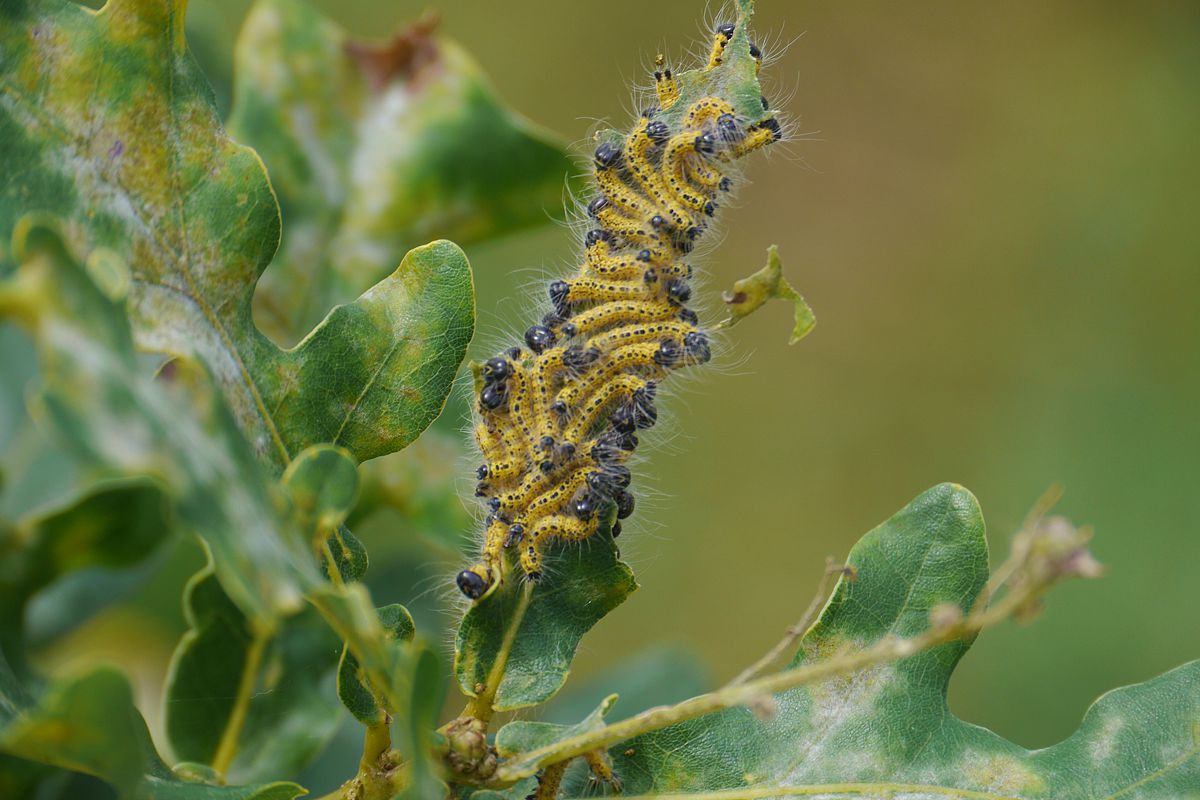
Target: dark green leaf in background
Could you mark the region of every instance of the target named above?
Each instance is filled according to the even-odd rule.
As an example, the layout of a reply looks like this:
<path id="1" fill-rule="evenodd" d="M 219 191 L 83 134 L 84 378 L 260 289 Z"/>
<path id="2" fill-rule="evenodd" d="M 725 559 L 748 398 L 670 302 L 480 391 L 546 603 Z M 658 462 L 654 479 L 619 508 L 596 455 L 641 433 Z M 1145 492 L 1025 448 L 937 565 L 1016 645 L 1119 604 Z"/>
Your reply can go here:
<path id="1" fill-rule="evenodd" d="M 561 216 L 563 190 L 574 165 L 553 138 L 501 105 L 480 69 L 457 44 L 432 34 L 430 17 L 376 45 L 356 42 L 301 0 L 259 0 L 248 13 L 235 50 L 234 107 L 228 124 L 233 137 L 256 148 L 266 163 L 283 210 L 284 232 L 279 268 L 267 273 L 255 307 L 268 332 L 290 341 L 317 322 L 330 305 L 351 300 L 409 248 L 433 238 L 448 238 L 464 245 Z"/>
<path id="2" fill-rule="evenodd" d="M 161 486 L 149 479 L 106 481 L 93 486 L 84 494 L 61 507 L 22 520 L 9 528 L 0 527 L 0 647 L 14 660 L 21 651 L 25 612 L 35 594 L 68 575 L 84 572 L 111 574 L 138 565 L 150 556 L 170 532 L 171 522 L 168 505 Z M 72 622 L 78 622 L 100 609 L 106 598 L 96 597 L 95 602 L 71 608 Z"/>
<path id="3" fill-rule="evenodd" d="M 166 730 L 174 754 L 180 760 L 213 766 L 226 737 L 232 737 L 226 745 L 236 753 L 222 774 L 231 782 L 250 782 L 297 773 L 335 733 L 340 720 L 339 706 L 332 690 L 341 642 L 311 607 L 281 621 L 268 640 L 258 643 L 247 619 L 223 591 L 210 568 L 193 577 L 184 598 L 190 630 L 177 647 L 168 676 L 164 701 Z M 231 720 L 242 681 L 252 681 L 244 721 Z M 263 651 L 251 656 L 257 645 Z"/>
<path id="4" fill-rule="evenodd" d="M 285 512 L 288 503 L 253 456 L 222 402 L 209 386 L 206 375 L 186 362 L 172 363 L 158 381 L 149 380 L 138 366 L 122 302 L 103 295 L 82 265 L 68 254 L 53 227 L 28 218 L 18 226 L 12 251 L 21 265 L 14 278 L 0 286 L 0 315 L 12 317 L 33 333 L 39 349 L 43 386 L 35 398 L 38 421 L 50 427 L 82 463 L 94 469 L 127 476 L 151 476 L 168 488 L 178 520 L 208 543 L 221 584 L 247 616 L 269 628 L 278 613 L 298 610 L 304 587 L 320 582 L 308 545 L 288 532 Z"/>
<path id="5" fill-rule="evenodd" d="M 14 714 L 0 714 L 0 751 L 31 760 L 97 776 L 112 784 L 122 797 L 143 800 L 288 800 L 305 792 L 296 784 L 279 782 L 253 786 L 219 786 L 185 782 L 174 775 L 155 752 L 145 723 L 133 703 L 132 691 L 125 677 L 112 669 L 100 668 L 76 677 L 63 679 L 44 692 L 36 702 L 16 708 Z"/>
<path id="6" fill-rule="evenodd" d="M 353 303 L 336 309 L 293 350 L 281 351 L 255 328 L 250 312 L 254 285 L 276 250 L 280 234 L 279 209 L 259 156 L 226 137 L 215 111 L 210 88 L 188 52 L 183 35 L 184 3 L 177 1 L 113 0 L 97 13 L 65 0 L 35 0 L 12 7 L 0 32 L 0 153 L 7 169 L 0 187 L 0 233 L 11 230 L 19 215 L 30 209 L 51 211 L 66 221 L 68 239 L 83 253 L 105 246 L 132 266 L 127 277 L 130 315 L 138 344 L 145 349 L 195 358 L 208 367 L 255 452 L 280 468 L 306 446 L 323 441 L 343 445 L 362 460 L 398 450 L 416 437 L 440 411 L 473 330 L 474 304 L 468 261 L 456 246 L 443 240 L 412 250 L 394 272 Z M 398 254 L 388 254 L 376 268 L 395 263 Z"/>
<path id="7" fill-rule="evenodd" d="M 377 697 L 370 687 L 357 658 L 347 649 L 343 650 L 337 672 L 337 692 L 342 702 L 355 718 L 367 726 L 380 724 L 385 718 Z M 378 609 L 380 623 L 389 638 L 402 641 L 411 640 L 415 633 L 415 626 L 411 617 L 401 604 L 392 604 Z"/>

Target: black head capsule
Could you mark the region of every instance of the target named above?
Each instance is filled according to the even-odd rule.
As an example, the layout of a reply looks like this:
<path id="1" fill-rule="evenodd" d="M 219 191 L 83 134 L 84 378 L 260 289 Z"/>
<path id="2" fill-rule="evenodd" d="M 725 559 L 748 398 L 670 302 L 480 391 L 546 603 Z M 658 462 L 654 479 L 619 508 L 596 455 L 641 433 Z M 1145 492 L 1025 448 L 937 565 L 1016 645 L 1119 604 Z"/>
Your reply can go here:
<path id="1" fill-rule="evenodd" d="M 707 155 L 715 154 L 717 143 L 716 139 L 711 133 L 704 133 L 697 136 L 693 143 L 694 148 L 697 152 Z"/>
<path id="2" fill-rule="evenodd" d="M 486 482 L 481 480 L 476 485 L 474 493 L 475 497 L 486 497 L 488 494 L 489 486 Z"/>
<path id="3" fill-rule="evenodd" d="M 651 284 L 657 282 L 657 272 L 652 268 L 647 270 L 646 270 L 643 276 L 644 283 Z"/>
<path id="4" fill-rule="evenodd" d="M 678 363 L 683 353 L 683 351 L 679 344 L 673 340 L 667 339 L 661 342 L 658 351 L 654 354 L 653 358 L 656 364 L 665 367 L 670 367 Z"/>
<path id="5" fill-rule="evenodd" d="M 539 442 L 539 445 L 542 450 L 549 451 L 553 449 L 555 444 L 553 437 L 547 435 L 542 437 Z"/>
<path id="6" fill-rule="evenodd" d="M 568 316 L 570 311 L 568 302 L 568 298 L 570 291 L 570 284 L 563 280 L 557 280 L 550 283 L 548 289 L 548 294 L 551 301 L 555 308 L 556 313 L 562 317 Z"/>
<path id="7" fill-rule="evenodd" d="M 685 307 L 680 309 L 678 316 L 679 319 L 692 325 L 699 325 L 699 320 L 698 315 L 692 310 Z"/>
<path id="8" fill-rule="evenodd" d="M 547 327 L 540 325 L 536 325 L 529 328 L 525 333 L 525 342 L 532 351 L 539 354 L 549 347 L 554 345 L 556 338 L 553 332 Z"/>
<path id="9" fill-rule="evenodd" d="M 648 249 L 643 249 L 637 254 L 636 259 L 637 260 L 644 263 L 648 263 L 652 257 L 651 251 Z"/>
<path id="10" fill-rule="evenodd" d="M 637 429 L 645 429 L 654 426 L 657 420 L 658 413 L 653 401 L 654 392 L 647 389 L 639 389 L 634 392 L 631 408 L 634 424 Z"/>
<path id="11" fill-rule="evenodd" d="M 511 547 L 521 540 L 524 534 L 525 530 L 524 526 L 519 523 L 514 523 L 509 528 L 503 544 L 505 548 Z"/>
<path id="12" fill-rule="evenodd" d="M 723 177 L 719 183 L 719 189 L 724 192 L 728 192 L 732 190 L 733 186 L 733 180 L 728 177 Z"/>
<path id="13" fill-rule="evenodd" d="M 740 140 L 744 137 L 744 131 L 734 115 L 726 113 L 719 116 L 716 124 L 717 128 L 717 132 L 723 142 L 736 142 Z"/>
<path id="14" fill-rule="evenodd" d="M 711 352 L 707 336 L 703 332 L 688 332 L 684 337 L 684 348 L 689 358 L 698 363 L 705 363 L 709 361 L 711 357 Z"/>
<path id="15" fill-rule="evenodd" d="M 671 279 L 666 285 L 668 297 L 674 301 L 682 304 L 687 302 L 691 296 L 691 291 L 690 287 L 685 280 L 679 279 Z"/>
<path id="16" fill-rule="evenodd" d="M 596 348 L 585 348 L 579 345 L 574 345 L 566 350 L 563 354 L 563 364 L 569 369 L 576 372 L 584 370 L 596 361 L 601 356 L 600 351 Z"/>
<path id="17" fill-rule="evenodd" d="M 731 38 L 733 36 L 736 27 L 734 23 L 722 23 L 717 26 L 716 33 L 727 39 Z"/>
<path id="18" fill-rule="evenodd" d="M 551 409 L 557 414 L 561 416 L 566 416 L 568 409 L 567 404 L 561 400 L 556 400 L 551 405 Z"/>
<path id="19" fill-rule="evenodd" d="M 609 415 L 608 421 L 614 431 L 621 434 L 632 434 L 636 429 L 633 412 L 630 406 L 622 404 L 616 407 Z"/>
<path id="20" fill-rule="evenodd" d="M 594 218 L 598 215 L 601 210 L 605 208 L 608 204 L 607 198 L 603 196 L 599 196 L 595 198 L 588 204 L 587 211 L 590 216 Z"/>
<path id="21" fill-rule="evenodd" d="M 664 122 L 658 121 L 652 121 L 646 127 L 645 134 L 655 146 L 660 146 L 666 142 L 670 136 L 670 129 Z"/>
<path id="22" fill-rule="evenodd" d="M 490 584 L 485 578 L 474 571 L 468 569 L 460 572 L 456 578 L 456 583 L 461 592 L 470 599 L 475 600 L 479 599 L 487 590 Z"/>
<path id="23" fill-rule="evenodd" d="M 650 224 L 653 229 L 658 230 L 667 227 L 668 223 L 666 219 L 660 215 L 654 215 L 650 220 Z"/>
<path id="24" fill-rule="evenodd" d="M 631 516 L 635 507 L 635 497 L 629 492 L 624 490 L 617 493 L 614 498 L 617 508 L 617 515 L 618 519 L 625 519 Z"/>
<path id="25" fill-rule="evenodd" d="M 615 521 L 611 528 L 611 535 L 614 540 L 619 537 L 622 531 L 622 526 L 620 521 Z"/>
<path id="26" fill-rule="evenodd" d="M 563 442 L 558 448 L 556 452 L 556 456 L 560 462 L 568 462 L 576 455 L 576 446 L 570 442 Z"/>
<path id="27" fill-rule="evenodd" d="M 502 501 L 497 496 L 489 499 L 487 504 L 492 513 L 496 513 L 498 517 L 500 515 L 496 512 L 499 512 L 502 506 Z"/>
<path id="28" fill-rule="evenodd" d="M 590 519 L 596 510 L 597 504 L 595 499 L 590 493 L 586 493 L 574 500 L 572 506 L 572 510 L 576 517 L 585 521 Z"/>
<path id="29" fill-rule="evenodd" d="M 507 392 L 504 384 L 489 383 L 484 386 L 480 392 L 479 401 L 481 409 L 485 411 L 493 411 L 498 409 L 506 403 L 507 399 Z"/>
<path id="30" fill-rule="evenodd" d="M 587 232 L 585 236 L 585 246 L 590 248 L 602 241 L 610 245 L 615 244 L 615 236 L 609 231 L 602 229 L 592 229 Z"/>
<path id="31" fill-rule="evenodd" d="M 519 347 L 513 347 L 504 352 L 510 359 L 517 360 L 521 358 L 522 352 Z"/>
<path id="32" fill-rule="evenodd" d="M 561 332 L 564 337 L 569 339 L 575 336 L 578 331 L 577 326 L 569 322 L 562 325 Z"/>
<path id="33" fill-rule="evenodd" d="M 777 141 L 781 140 L 783 136 L 781 126 L 777 119 L 772 117 L 765 120 L 758 124 L 757 128 L 769 130 L 773 136 L 773 141 Z"/>
<path id="34" fill-rule="evenodd" d="M 482 373 L 485 381 L 493 383 L 500 383 L 506 380 L 512 373 L 512 367 L 509 361 L 501 357 L 495 357 L 486 361 L 483 366 Z"/>
<path id="35" fill-rule="evenodd" d="M 706 215 L 710 217 L 714 216 L 718 206 L 717 204 L 711 201 L 705 203 L 703 210 Z"/>
<path id="36" fill-rule="evenodd" d="M 762 51 L 755 43 L 751 42 L 749 46 L 749 52 L 752 57 L 756 59 L 762 59 Z"/>
<path id="37" fill-rule="evenodd" d="M 477 479 L 482 481 L 487 478 L 488 474 L 488 467 L 486 464 L 480 466 L 477 470 Z"/>
<path id="38" fill-rule="evenodd" d="M 605 169 L 610 168 L 618 164 L 621 159 L 621 149 L 615 145 L 609 142 L 604 142 L 597 147 L 595 151 L 595 162 L 598 168 Z"/>

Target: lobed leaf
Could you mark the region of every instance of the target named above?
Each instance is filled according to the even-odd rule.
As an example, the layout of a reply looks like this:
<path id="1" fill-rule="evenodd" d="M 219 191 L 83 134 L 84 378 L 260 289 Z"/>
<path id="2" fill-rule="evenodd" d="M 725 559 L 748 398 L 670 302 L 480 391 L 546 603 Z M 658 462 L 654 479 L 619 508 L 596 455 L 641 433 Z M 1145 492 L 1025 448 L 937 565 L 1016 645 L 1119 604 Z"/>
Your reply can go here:
<path id="1" fill-rule="evenodd" d="M 952 671 L 970 643 L 956 640 L 902 660 L 782 693 L 765 720 L 745 708 L 732 709 L 633 738 L 610 751 L 628 795 L 717 791 L 716 797 L 762 797 L 792 795 L 935 798 L 962 797 L 1071 800 L 1075 798 L 1182 798 L 1200 787 L 1200 662 L 1191 663 L 1144 684 L 1114 691 L 1097 701 L 1074 736 L 1053 747 L 1031 752 L 953 716 L 946 705 L 946 690 Z M 886 636 L 909 636 L 928 628 L 930 611 L 944 603 L 969 607 L 988 580 L 983 518 L 973 497 L 961 487 L 944 485 L 931 489 L 861 540 L 849 555 L 858 580 L 840 582 L 821 617 L 803 639 L 795 664 L 870 644 Z"/>
<path id="2" fill-rule="evenodd" d="M 0 233 L 10 229 L 23 209 L 45 209 L 68 221 L 68 237 L 81 252 L 107 248 L 133 267 L 127 278 L 130 315 L 140 348 L 193 358 L 207 365 L 255 452 L 280 468 L 305 447 L 322 442 L 343 445 L 360 461 L 398 450 L 414 439 L 440 412 L 473 330 L 474 305 L 470 269 L 458 247 L 442 240 L 410 251 L 396 270 L 353 303 L 335 308 L 295 349 L 280 350 L 255 328 L 251 314 L 252 289 L 279 245 L 280 212 L 259 156 L 226 136 L 217 117 L 211 91 L 183 40 L 183 0 L 112 0 L 96 13 L 68 0 L 31 0 L 9 7 L 0 34 L 0 156 L 7 168 L 0 186 Z"/>
<path id="3" fill-rule="evenodd" d="M 583 635 L 606 614 L 621 603 L 638 587 L 631 569 L 619 559 L 617 549 L 606 528 L 579 545 L 558 547 L 558 567 L 569 580 L 557 576 L 532 586 L 526 601 L 526 585 L 512 579 L 502 582 L 490 594 L 472 604 L 462 619 L 456 638 L 455 670 L 461 690 L 471 698 L 494 692 L 491 702 L 494 710 L 510 710 L 538 704 L 555 695 L 565 682 L 577 647 Z M 498 663 L 504 675 L 493 687 Z"/>
<path id="4" fill-rule="evenodd" d="M 329 305 L 350 300 L 389 263 L 412 246 L 439 235 L 466 244 L 560 216 L 565 177 L 574 171 L 570 159 L 551 137 L 500 104 L 477 64 L 456 44 L 432 33 L 437 20 L 430 15 L 378 44 L 358 43 L 302 0 L 258 0 L 246 18 L 235 49 L 234 107 L 228 125 L 235 138 L 256 148 L 268 166 L 286 223 L 279 259 L 286 269 L 268 272 L 256 301 L 258 315 L 273 333 L 288 339 L 311 326 Z"/>

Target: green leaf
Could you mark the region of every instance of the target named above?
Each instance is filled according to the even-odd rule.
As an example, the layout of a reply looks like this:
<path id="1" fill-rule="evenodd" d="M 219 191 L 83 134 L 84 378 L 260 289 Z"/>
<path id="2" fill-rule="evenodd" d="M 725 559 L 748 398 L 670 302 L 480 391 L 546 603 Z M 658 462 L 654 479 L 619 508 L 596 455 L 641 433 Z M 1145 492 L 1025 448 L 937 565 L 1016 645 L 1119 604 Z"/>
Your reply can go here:
<path id="1" fill-rule="evenodd" d="M 478 66 L 457 44 L 432 34 L 428 17 L 380 45 L 359 44 L 301 0 L 259 0 L 248 14 L 235 49 L 235 101 L 228 128 L 237 139 L 256 148 L 268 166 L 286 224 L 279 258 L 288 269 L 268 272 L 256 301 L 258 317 L 284 338 L 310 327 L 330 304 L 349 300 L 407 249 L 436 235 L 466 244 L 560 216 L 565 179 L 577 170 L 556 140 L 501 105 Z"/>
<path id="2" fill-rule="evenodd" d="M 277 615 L 298 610 L 304 590 L 321 582 L 307 542 L 290 531 L 286 499 L 253 456 L 204 374 L 183 361 L 171 364 L 157 382 L 149 379 L 139 370 L 122 304 L 104 295 L 77 261 L 68 254 L 53 227 L 28 218 L 18 226 L 12 251 L 21 265 L 13 279 L 0 285 L 0 315 L 15 318 L 33 333 L 40 355 L 43 387 L 35 399 L 38 421 L 47 423 L 84 464 L 126 476 L 150 476 L 169 490 L 178 519 L 207 542 L 224 589 L 254 623 L 270 629 Z"/>
<path id="3" fill-rule="evenodd" d="M 607 527 L 581 544 L 559 546 L 551 550 L 550 558 L 558 561 L 557 568 L 530 589 L 527 602 L 525 585 L 510 579 L 468 609 L 457 633 L 455 671 L 462 691 L 473 698 L 487 691 L 498 661 L 504 658 L 503 677 L 496 688 L 492 705 L 495 710 L 509 710 L 538 704 L 555 695 L 565 682 L 580 638 L 598 621 L 638 588 L 631 569 L 618 559 L 618 552 Z"/>
<path id="4" fill-rule="evenodd" d="M 595 730 L 603 727 L 605 718 L 618 700 L 618 695 L 611 694 L 580 722 L 572 725 L 566 725 L 543 722 L 517 720 L 506 725 L 497 733 L 495 745 L 500 756 L 507 757 L 547 746 L 563 739 Z"/>
<path id="5" fill-rule="evenodd" d="M 315 445 L 302 452 L 287 468 L 282 479 L 295 511 L 313 530 L 315 542 L 322 540 L 340 527 L 354 506 L 358 489 L 357 468 L 349 451 L 330 445 Z"/>
<path id="6" fill-rule="evenodd" d="M 957 640 L 904 659 L 777 695 L 774 714 L 764 721 L 744 707 L 706 716 L 626 741 L 610 751 L 629 795 L 728 790 L 739 796 L 810 795 L 1075 799 L 1133 797 L 1148 799 L 1192 797 L 1200 781 L 1200 661 L 1143 684 L 1111 692 L 1095 703 L 1077 733 L 1054 747 L 1031 752 L 952 716 L 946 704 L 946 690 L 952 671 L 970 643 Z M 977 597 L 988 577 L 984 523 L 974 497 L 960 487 L 944 484 L 925 493 L 885 523 L 862 538 L 849 555 L 858 580 L 840 582 L 822 616 L 802 641 L 797 664 L 849 648 L 861 648 L 889 635 L 910 636 L 928 628 L 931 609 L 948 602 L 966 608 Z"/>
<path id="7" fill-rule="evenodd" d="M 168 535 L 171 524 L 167 500 L 160 485 L 144 479 L 106 481 L 93 485 L 83 494 L 54 509 L 22 520 L 10 528 L 0 527 L 0 645 L 12 656 L 20 652 L 26 607 L 33 596 L 69 574 L 84 572 L 111 573 L 138 565 L 147 559 Z M 105 597 L 95 597 L 96 602 L 70 609 L 73 621 L 79 621 L 102 608 Z"/>
<path id="8" fill-rule="evenodd" d="M 380 724 L 384 719 L 384 711 L 380 708 L 378 696 L 369 686 L 358 659 L 346 647 L 342 652 L 337 674 L 337 693 L 345 707 L 363 724 L 369 726 Z M 415 633 L 415 626 L 409 612 L 401 604 L 392 604 L 378 609 L 380 622 L 388 638 L 403 641 L 410 641 Z"/>
<path id="9" fill-rule="evenodd" d="M 783 276 L 777 247 L 773 245 L 768 248 L 768 262 L 760 271 L 735 282 L 732 290 L 722 296 L 731 315 L 717 327 L 730 327 L 760 308 L 769 300 L 776 299 L 792 302 L 795 308 L 795 324 L 788 344 L 795 344 L 811 332 L 816 324 L 816 318 L 808 304 Z"/>
<path id="10" fill-rule="evenodd" d="M 138 344 L 145 349 L 193 358 L 207 365 L 255 452 L 280 469 L 303 448 L 321 441 L 345 446 L 359 461 L 395 451 L 414 439 L 440 412 L 473 330 L 474 302 L 469 266 L 460 248 L 443 240 L 411 250 L 395 271 L 353 303 L 336 308 L 292 350 L 280 350 L 255 328 L 250 309 L 254 286 L 279 244 L 280 212 L 259 156 L 226 136 L 217 117 L 211 91 L 183 40 L 183 0 L 111 0 L 98 13 L 66 0 L 31 0 L 9 7 L 0 36 L 0 158 L 8 170 L 0 189 L 0 234 L 12 227 L 23 209 L 44 209 L 68 220 L 68 238 L 80 252 L 108 248 L 114 258 L 98 257 L 97 273 L 106 287 L 128 289 L 130 314 Z M 103 266 L 122 259 L 133 267 L 124 279 Z"/>
<path id="11" fill-rule="evenodd" d="M 35 702 L 24 702 L 10 718 L 0 717 L 0 752 L 26 759 L 94 775 L 112 784 L 122 797 L 146 800 L 290 800 L 305 792 L 296 784 L 279 782 L 250 786 L 218 786 L 186 782 L 178 778 L 163 762 L 154 749 L 145 723 L 133 703 L 131 687 L 124 676 L 112 669 L 102 668 L 56 683 Z"/>
<path id="12" fill-rule="evenodd" d="M 209 566 L 193 577 L 185 591 L 184 604 L 189 628 L 173 655 L 164 696 L 166 734 L 177 759 L 213 767 L 221 777 L 234 782 L 250 782 L 299 772 L 335 734 L 340 721 L 339 707 L 332 693 L 339 641 L 312 607 L 281 621 L 269 635 L 256 631 L 247 618 L 227 596 Z"/>

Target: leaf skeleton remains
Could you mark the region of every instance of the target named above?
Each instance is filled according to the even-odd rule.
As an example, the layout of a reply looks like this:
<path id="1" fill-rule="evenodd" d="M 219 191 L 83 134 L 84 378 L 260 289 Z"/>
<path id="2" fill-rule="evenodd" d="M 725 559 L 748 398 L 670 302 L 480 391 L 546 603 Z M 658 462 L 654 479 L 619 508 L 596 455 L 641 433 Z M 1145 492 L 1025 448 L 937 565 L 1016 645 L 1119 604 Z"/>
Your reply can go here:
<path id="1" fill-rule="evenodd" d="M 687 259 L 716 213 L 719 199 L 734 187 L 729 172 L 735 160 L 781 138 L 781 127 L 763 97 L 761 119 L 749 119 L 718 91 L 682 107 L 679 80 L 659 59 L 654 77 L 656 100 L 624 139 L 606 138 L 594 151 L 593 175 L 595 195 L 586 209 L 595 226 L 585 234 L 583 263 L 574 277 L 552 281 L 547 288 L 552 310 L 524 333 L 524 346 L 515 346 L 482 364 L 475 435 L 485 463 L 479 468 L 476 494 L 488 504 L 480 562 L 458 573 L 457 585 L 468 598 L 479 599 L 506 577 L 514 560 L 527 580 L 537 580 L 543 572 L 543 548 L 552 540 L 581 541 L 595 534 L 616 511 L 610 534 L 615 538 L 635 506 L 628 460 L 638 445 L 638 431 L 654 426 L 658 415 L 655 402 L 658 385 L 675 370 L 709 361 L 710 343 L 689 303 L 692 268 Z M 737 28 L 731 23 L 718 25 L 704 74 L 721 68 Z M 762 54 L 748 43 L 757 70 Z"/>

